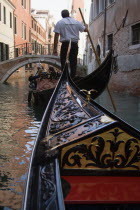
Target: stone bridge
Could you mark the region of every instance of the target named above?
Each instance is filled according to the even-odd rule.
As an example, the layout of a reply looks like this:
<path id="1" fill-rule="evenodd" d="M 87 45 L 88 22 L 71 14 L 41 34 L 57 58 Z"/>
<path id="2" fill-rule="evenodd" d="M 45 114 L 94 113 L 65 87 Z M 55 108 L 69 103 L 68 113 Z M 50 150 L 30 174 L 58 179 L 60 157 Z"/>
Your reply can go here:
<path id="1" fill-rule="evenodd" d="M 47 55 L 22 55 L 24 56 L 17 57 L 13 59 L 8 60 L 1 62 L 0 63 L 0 83 L 4 83 L 15 71 L 23 66 L 30 63 L 46 63 L 51 65 L 59 69 L 61 68 L 60 60 L 59 56 Z"/>

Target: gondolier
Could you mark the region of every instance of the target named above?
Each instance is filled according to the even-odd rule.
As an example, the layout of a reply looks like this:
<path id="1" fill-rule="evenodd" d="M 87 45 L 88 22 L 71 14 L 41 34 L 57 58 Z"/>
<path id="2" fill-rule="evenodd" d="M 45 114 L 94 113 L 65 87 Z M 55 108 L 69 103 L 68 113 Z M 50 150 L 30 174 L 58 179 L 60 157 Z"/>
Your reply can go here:
<path id="1" fill-rule="evenodd" d="M 70 40 L 71 42 L 71 47 L 69 57 L 70 64 L 71 70 L 71 77 L 74 77 L 76 73 L 77 61 L 78 50 L 79 32 L 87 32 L 87 25 L 85 25 L 80 22 L 69 16 L 69 11 L 67 10 L 62 10 L 61 15 L 62 15 L 62 19 L 59 21 L 57 23 L 54 30 L 55 34 L 54 41 L 54 47 L 53 54 L 56 55 L 57 55 L 57 47 L 59 35 L 60 35 L 60 42 L 62 43 L 61 48 L 60 56 L 61 62 L 61 69 L 63 70 L 65 65 L 67 52 Z"/>

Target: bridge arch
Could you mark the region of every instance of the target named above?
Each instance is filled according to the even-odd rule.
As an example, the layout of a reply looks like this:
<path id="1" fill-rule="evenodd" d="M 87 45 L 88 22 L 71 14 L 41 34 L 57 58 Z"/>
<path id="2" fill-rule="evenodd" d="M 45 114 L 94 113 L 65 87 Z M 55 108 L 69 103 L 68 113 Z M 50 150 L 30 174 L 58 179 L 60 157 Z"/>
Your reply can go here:
<path id="1" fill-rule="evenodd" d="M 36 56 L 32 57 L 33 56 L 29 57 L 31 56 L 25 56 L 24 55 L 24 60 L 22 55 L 22 58 L 23 59 L 19 58 L 20 59 L 16 58 L 15 60 L 19 61 L 17 62 L 15 61 L 11 66 L 9 69 L 9 67 L 10 65 L 7 65 L 8 68 L 6 69 L 5 70 L 2 76 L 1 77 L 0 83 L 2 83 L 6 82 L 9 77 L 18 69 L 27 64 L 34 63 L 45 63 L 53 66 L 59 69 L 61 69 L 61 65 L 59 59 L 59 57 L 55 56 L 43 56 L 45 57 L 40 56 Z M 25 58 L 26 57 L 26 60 Z M 21 62 L 20 60 L 21 59 Z"/>

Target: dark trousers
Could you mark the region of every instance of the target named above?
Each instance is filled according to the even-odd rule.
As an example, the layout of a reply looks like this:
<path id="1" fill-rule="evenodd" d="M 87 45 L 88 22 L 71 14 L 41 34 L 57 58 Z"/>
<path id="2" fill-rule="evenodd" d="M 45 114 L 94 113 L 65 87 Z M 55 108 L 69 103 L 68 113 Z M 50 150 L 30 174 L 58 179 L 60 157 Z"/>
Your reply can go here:
<path id="1" fill-rule="evenodd" d="M 71 47 L 69 55 L 69 59 L 71 72 L 71 77 L 74 77 L 76 74 L 77 63 L 78 47 L 78 43 L 72 42 L 71 43 Z M 60 54 L 61 66 L 62 72 L 65 66 L 67 53 L 69 45 L 69 42 L 62 42 Z"/>

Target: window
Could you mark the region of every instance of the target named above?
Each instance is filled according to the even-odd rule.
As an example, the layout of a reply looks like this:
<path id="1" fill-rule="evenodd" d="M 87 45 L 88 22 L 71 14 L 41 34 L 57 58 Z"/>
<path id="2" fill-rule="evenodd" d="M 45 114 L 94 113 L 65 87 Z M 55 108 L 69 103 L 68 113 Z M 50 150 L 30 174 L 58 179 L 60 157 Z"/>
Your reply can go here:
<path id="1" fill-rule="evenodd" d="M 4 5 L 3 10 L 3 19 L 5 25 L 6 23 L 6 7 Z"/>
<path id="2" fill-rule="evenodd" d="M 31 42 L 31 29 L 29 29 L 29 42 Z"/>
<path id="3" fill-rule="evenodd" d="M 90 21 L 91 21 L 96 17 L 102 12 L 104 11 L 105 7 L 105 0 L 96 0 L 92 1 L 94 0 L 91 1 L 90 16 Z"/>
<path id="4" fill-rule="evenodd" d="M 32 29 L 34 25 L 33 19 L 32 22 Z"/>
<path id="5" fill-rule="evenodd" d="M 92 0 L 90 8 L 90 21 L 94 20 L 93 19 L 94 13 L 93 14 L 94 9 L 93 4 L 93 0 Z"/>
<path id="6" fill-rule="evenodd" d="M 24 38 L 24 23 L 22 23 L 22 38 Z"/>
<path id="7" fill-rule="evenodd" d="M 111 4 L 115 2 L 115 0 L 109 0 L 109 4 Z"/>
<path id="8" fill-rule="evenodd" d="M 14 16 L 14 34 L 17 34 L 17 18 L 18 17 Z"/>
<path id="9" fill-rule="evenodd" d="M 35 51 L 35 42 L 32 38 L 32 51 Z"/>
<path id="10" fill-rule="evenodd" d="M 26 0 L 24 0 L 24 7 L 26 10 Z"/>
<path id="11" fill-rule="evenodd" d="M 21 0 L 21 4 L 26 10 L 26 0 Z"/>
<path id="12" fill-rule="evenodd" d="M 12 28 L 12 13 L 10 11 L 10 28 Z"/>
<path id="13" fill-rule="evenodd" d="M 22 50 L 22 55 L 24 55 L 25 51 L 25 49 L 23 47 L 22 49 L 21 52 Z"/>
<path id="14" fill-rule="evenodd" d="M 89 53 L 89 62 L 92 62 L 92 48 L 90 46 Z"/>
<path id="15" fill-rule="evenodd" d="M 24 38 L 26 41 L 26 25 L 24 23 Z"/>
<path id="16" fill-rule="evenodd" d="M 15 57 L 18 57 L 19 53 L 19 49 L 17 48 L 15 48 Z"/>
<path id="17" fill-rule="evenodd" d="M 108 50 L 111 50 L 113 45 L 113 34 L 109 34 L 107 37 L 108 39 Z"/>
<path id="18" fill-rule="evenodd" d="M 100 58 L 101 50 L 100 51 L 100 47 L 101 46 L 97 45 L 96 51 L 99 58 Z"/>
<path id="19" fill-rule="evenodd" d="M 108 6 L 116 1 L 114 0 L 107 0 L 107 6 Z"/>
<path id="20" fill-rule="evenodd" d="M 133 25 L 132 28 L 132 45 L 140 44 L 140 23 Z"/>
<path id="21" fill-rule="evenodd" d="M 105 8 L 105 1 L 103 0 L 101 1 L 100 2 L 100 12 L 102 12 Z"/>
<path id="22" fill-rule="evenodd" d="M 10 59 L 9 58 L 9 45 L 7 44 L 5 44 L 5 55 L 6 53 L 5 57 L 6 55 L 6 60 Z"/>
<path id="23" fill-rule="evenodd" d="M 0 61 L 4 61 L 4 43 L 0 42 Z"/>
<path id="24" fill-rule="evenodd" d="M 34 24 L 34 29 L 36 32 L 36 24 Z"/>
<path id="25" fill-rule="evenodd" d="M 96 0 L 96 13 L 98 16 L 99 12 L 99 0 Z"/>
<path id="26" fill-rule="evenodd" d="M 9 45 L 6 44 L 2 42 L 0 42 L 0 61 L 4 61 L 9 59 Z"/>
<path id="27" fill-rule="evenodd" d="M 22 37 L 25 41 L 26 39 L 26 26 L 22 21 Z"/>

